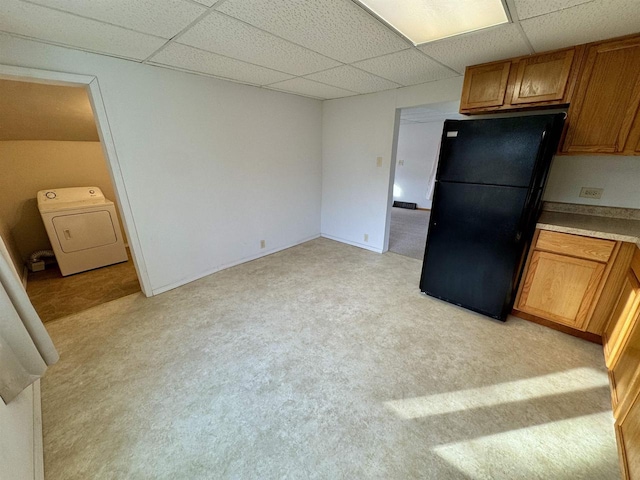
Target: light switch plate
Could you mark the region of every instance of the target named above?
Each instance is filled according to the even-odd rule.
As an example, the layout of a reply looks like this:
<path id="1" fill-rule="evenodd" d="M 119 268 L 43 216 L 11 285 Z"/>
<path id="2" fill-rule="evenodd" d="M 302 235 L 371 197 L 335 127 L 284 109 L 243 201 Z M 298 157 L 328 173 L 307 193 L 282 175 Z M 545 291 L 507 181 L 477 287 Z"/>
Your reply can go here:
<path id="1" fill-rule="evenodd" d="M 585 198 L 596 199 L 600 199 L 602 196 L 604 189 L 600 188 L 590 187 L 582 187 L 579 196 Z"/>

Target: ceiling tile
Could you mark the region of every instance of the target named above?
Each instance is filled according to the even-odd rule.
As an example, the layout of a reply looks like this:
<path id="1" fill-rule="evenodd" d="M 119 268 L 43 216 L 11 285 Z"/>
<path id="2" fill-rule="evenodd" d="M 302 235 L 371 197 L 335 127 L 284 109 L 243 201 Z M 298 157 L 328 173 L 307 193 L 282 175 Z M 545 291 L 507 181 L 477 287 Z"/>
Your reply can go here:
<path id="1" fill-rule="evenodd" d="M 433 58 L 462 74 L 466 66 L 530 54 L 530 49 L 518 28 L 512 25 L 502 26 L 451 38 L 423 45 L 418 48 Z"/>
<path id="2" fill-rule="evenodd" d="M 46 41 L 126 58 L 142 60 L 151 54 L 165 43 L 164 39 L 140 33 L 103 23 L 16 0 L 2 0 L 2 9 L 0 15 L 0 31 L 23 35 Z"/>
<path id="3" fill-rule="evenodd" d="M 396 88 L 401 86 L 398 84 L 350 66 L 345 65 L 339 67 L 327 70 L 306 76 L 306 78 L 337 87 L 343 88 L 360 93 L 368 93 Z"/>
<path id="4" fill-rule="evenodd" d="M 216 12 L 212 12 L 179 37 L 179 42 L 255 64 L 260 65 L 296 75 L 302 75 L 326 69 L 339 65 L 336 61 L 272 35 L 235 19 Z"/>
<path id="5" fill-rule="evenodd" d="M 335 87 L 312 81 L 304 78 L 295 78 L 270 85 L 269 88 L 322 99 L 329 99 L 355 95 L 357 93 Z"/>
<path id="6" fill-rule="evenodd" d="M 556 12 L 522 21 L 521 24 L 535 51 L 543 51 L 606 39 L 638 32 L 640 28 L 640 0 L 599 0 Z"/>
<path id="7" fill-rule="evenodd" d="M 403 85 L 412 85 L 457 76 L 457 74 L 433 61 L 414 49 L 409 49 L 403 51 L 355 63 L 354 66 L 379 76 Z"/>
<path id="8" fill-rule="evenodd" d="M 361 8 L 349 0 L 228 0 L 223 3 L 217 9 L 232 16 L 315 51 L 342 62 L 348 63 L 397 51 L 407 48 L 408 43 Z"/>
<path id="9" fill-rule="evenodd" d="M 129 0 L 104 0 L 100 1 L 74 0 L 31 0 L 31 2 L 117 25 L 168 39 L 175 35 L 206 11 L 206 7 L 195 4 L 185 0 L 137 0 L 133 2 Z"/>
<path id="10" fill-rule="evenodd" d="M 520 20 L 529 18 L 561 10 L 585 3 L 588 3 L 594 0 L 514 0 L 517 12 L 517 16 Z"/>
<path id="11" fill-rule="evenodd" d="M 215 54 L 176 43 L 172 43 L 151 58 L 148 63 L 177 67 L 195 72 L 207 74 L 256 85 L 263 85 L 288 79 L 290 75 Z"/>

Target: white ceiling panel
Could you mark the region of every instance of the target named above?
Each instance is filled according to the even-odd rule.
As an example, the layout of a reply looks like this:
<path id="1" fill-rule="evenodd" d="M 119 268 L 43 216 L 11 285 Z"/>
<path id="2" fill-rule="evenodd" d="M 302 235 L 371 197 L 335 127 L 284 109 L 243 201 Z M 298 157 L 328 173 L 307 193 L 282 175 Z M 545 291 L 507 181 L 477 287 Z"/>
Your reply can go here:
<path id="1" fill-rule="evenodd" d="M 2 0 L 2 7 L 0 11 L 0 31 L 28 36 L 45 41 L 112 55 L 141 60 L 147 57 L 164 44 L 166 40 L 103 23 L 16 0 Z"/>
<path id="2" fill-rule="evenodd" d="M 346 90 L 316 82 L 300 77 L 269 85 L 269 88 L 284 91 L 291 93 L 323 99 L 339 98 L 347 96 L 356 95 L 356 93 Z"/>
<path id="3" fill-rule="evenodd" d="M 510 24 L 460 36 L 454 37 L 423 45 L 418 48 L 433 58 L 441 62 L 462 74 L 466 66 L 530 54 L 530 49 L 516 25 Z"/>
<path id="4" fill-rule="evenodd" d="M 535 51 L 543 51 L 596 41 L 638 32 L 640 28 L 640 0 L 598 0 L 560 11 L 522 21 L 521 24 Z"/>
<path id="5" fill-rule="evenodd" d="M 207 10 L 205 6 L 198 5 L 185 0 L 91 0 L 33 0 L 29 2 L 58 9 L 97 20 L 103 21 L 142 32 L 170 39 Z"/>
<path id="6" fill-rule="evenodd" d="M 264 85 L 288 79 L 290 75 L 215 54 L 179 44 L 174 43 L 169 45 L 150 59 L 149 63 L 155 64 L 166 65 L 205 74 L 212 75 L 255 85 Z"/>
<path id="7" fill-rule="evenodd" d="M 456 73 L 440 65 L 414 49 L 409 49 L 403 51 L 355 63 L 355 66 L 362 69 L 379 76 L 403 85 L 412 85 L 457 76 Z"/>
<path id="8" fill-rule="evenodd" d="M 337 87 L 344 88 L 361 94 L 391 89 L 400 87 L 400 85 L 372 74 L 350 66 L 346 65 L 306 76 L 306 78 Z"/>
<path id="9" fill-rule="evenodd" d="M 193 0 L 196 2 L 206 6 L 211 6 L 218 2 L 220 0 Z"/>
<path id="10" fill-rule="evenodd" d="M 302 75 L 319 71 L 339 65 L 336 61 L 277 37 L 230 17 L 216 12 L 212 12 L 178 38 L 179 42 L 230 57 L 296 75 Z"/>
<path id="11" fill-rule="evenodd" d="M 348 0 L 228 0 L 216 8 L 225 13 L 286 39 L 344 63 L 348 63 L 397 51 L 407 48 L 408 43 L 354 3 Z"/>
<path id="12" fill-rule="evenodd" d="M 581 4 L 591 2 L 595 0 L 514 0 L 517 12 L 517 17 L 521 20 L 569 8 Z"/>

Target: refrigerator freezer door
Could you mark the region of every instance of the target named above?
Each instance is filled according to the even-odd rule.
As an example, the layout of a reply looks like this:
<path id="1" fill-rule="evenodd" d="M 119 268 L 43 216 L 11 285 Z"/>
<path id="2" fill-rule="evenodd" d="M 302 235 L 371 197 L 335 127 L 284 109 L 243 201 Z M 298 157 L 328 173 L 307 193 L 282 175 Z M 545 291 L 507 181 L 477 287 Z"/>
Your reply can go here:
<path id="1" fill-rule="evenodd" d="M 542 143 L 551 137 L 543 134 L 565 114 L 554 114 L 496 119 L 486 119 L 467 121 L 446 120 L 444 128 L 438 171 L 436 179 L 441 181 L 529 187 L 536 168 Z"/>
<path id="2" fill-rule="evenodd" d="M 501 320 L 505 319 L 511 304 L 525 243 L 521 230 L 521 222 L 528 192 L 527 188 L 437 182 L 420 285 L 421 290 L 429 295 Z"/>

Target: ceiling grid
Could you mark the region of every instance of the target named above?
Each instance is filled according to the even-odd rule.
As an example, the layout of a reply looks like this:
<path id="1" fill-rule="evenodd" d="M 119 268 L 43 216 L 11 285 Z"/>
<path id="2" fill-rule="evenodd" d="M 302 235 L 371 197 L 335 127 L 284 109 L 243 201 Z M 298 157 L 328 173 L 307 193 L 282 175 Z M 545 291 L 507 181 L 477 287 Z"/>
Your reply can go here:
<path id="1" fill-rule="evenodd" d="M 320 99 L 338 98 L 386 90 L 459 76 L 467 66 L 633 33 L 639 31 L 640 5 L 639 0 L 503 0 L 509 23 L 446 38 L 416 46 L 397 30 L 356 0 L 188 0 L 115 0 L 103 1 L 81 0 L 4 0 L 0 18 L 0 32 L 25 38 L 168 68 Z"/>

